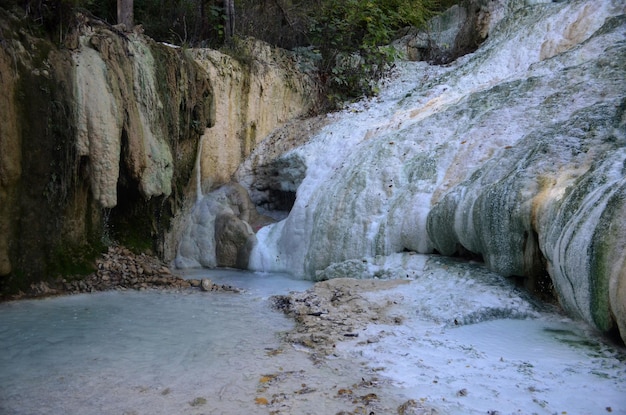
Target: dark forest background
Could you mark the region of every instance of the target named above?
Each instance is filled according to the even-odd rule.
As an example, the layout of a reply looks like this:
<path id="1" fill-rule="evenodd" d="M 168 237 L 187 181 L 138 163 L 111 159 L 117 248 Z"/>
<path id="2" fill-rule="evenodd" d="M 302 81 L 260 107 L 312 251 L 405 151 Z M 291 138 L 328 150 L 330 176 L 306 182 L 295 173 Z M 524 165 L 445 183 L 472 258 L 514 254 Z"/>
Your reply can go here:
<path id="1" fill-rule="evenodd" d="M 186 47 L 232 48 L 237 38 L 251 36 L 282 48 L 298 51 L 310 57 L 328 92 L 329 101 L 335 103 L 376 93 L 376 82 L 393 64 L 398 55 L 398 51 L 386 46 L 406 27 L 424 27 L 428 19 L 455 4 L 466 3 L 472 0 L 124 0 L 133 3 L 134 23 L 142 26 L 145 34 L 153 39 Z M 9 8 L 20 8 L 24 16 L 52 38 L 63 39 L 63 31 L 72 26 L 72 17 L 79 11 L 112 25 L 117 23 L 117 0 L 0 0 L 0 5 Z M 234 10 L 234 17 L 227 13 L 229 4 Z M 234 22 L 230 31 L 227 21 Z"/>

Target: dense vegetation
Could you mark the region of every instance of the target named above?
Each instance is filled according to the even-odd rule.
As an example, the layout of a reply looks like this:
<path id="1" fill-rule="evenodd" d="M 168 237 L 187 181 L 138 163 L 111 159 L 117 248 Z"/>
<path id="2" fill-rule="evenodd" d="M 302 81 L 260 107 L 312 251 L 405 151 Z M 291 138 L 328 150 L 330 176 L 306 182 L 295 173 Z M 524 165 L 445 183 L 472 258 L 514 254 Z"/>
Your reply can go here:
<path id="1" fill-rule="evenodd" d="M 314 58 L 321 77 L 328 89 L 331 102 L 372 94 L 375 90 L 375 82 L 389 68 L 396 56 L 393 49 L 386 46 L 400 29 L 407 26 L 421 26 L 436 13 L 460 0 L 235 0 L 235 35 L 255 37 L 284 48 L 298 50 Z M 225 23 L 224 0 L 134 0 L 134 12 L 135 22 L 142 25 L 146 34 L 159 41 L 195 47 L 222 47 L 225 39 Z M 73 9 L 80 8 L 109 23 L 116 24 L 117 0 L 14 0 L 10 3 L 24 7 L 32 19 L 49 29 L 62 30 L 63 25 L 67 26 Z"/>

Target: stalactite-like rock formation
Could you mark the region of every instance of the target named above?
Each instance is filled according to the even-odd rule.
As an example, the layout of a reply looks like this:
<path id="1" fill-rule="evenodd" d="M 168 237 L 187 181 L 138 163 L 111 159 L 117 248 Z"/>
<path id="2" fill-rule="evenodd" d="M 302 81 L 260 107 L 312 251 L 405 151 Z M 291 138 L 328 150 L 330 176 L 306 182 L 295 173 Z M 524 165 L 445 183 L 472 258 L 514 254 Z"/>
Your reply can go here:
<path id="1" fill-rule="evenodd" d="M 157 43 L 137 32 L 124 32 L 92 18 L 77 14 L 73 25 L 49 39 L 44 35 L 34 36 L 34 24 L 0 8 L 0 27 L 2 34 L 0 52 L 0 109 L 4 118 L 0 126 L 0 289 L 10 291 L 59 274 L 85 273 L 92 269 L 96 255 L 109 243 L 120 243 L 138 250 L 149 250 L 166 259 L 172 259 L 178 235 L 176 218 L 196 201 L 196 188 L 208 190 L 228 181 L 239 163 L 269 131 L 292 118 L 304 115 L 313 110 L 317 97 L 314 77 L 298 73 L 296 60 L 261 43 L 249 39 L 237 47 L 236 58 L 214 51 L 195 51 Z M 194 171 L 201 136 L 206 146 L 199 159 L 200 172 Z"/>

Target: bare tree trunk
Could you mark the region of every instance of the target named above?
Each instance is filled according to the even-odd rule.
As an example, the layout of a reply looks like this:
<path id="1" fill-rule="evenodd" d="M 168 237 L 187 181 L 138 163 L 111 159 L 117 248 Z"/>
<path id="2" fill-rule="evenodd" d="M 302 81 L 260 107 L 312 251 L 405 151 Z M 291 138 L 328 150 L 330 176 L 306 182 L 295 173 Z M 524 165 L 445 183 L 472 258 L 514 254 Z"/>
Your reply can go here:
<path id="1" fill-rule="evenodd" d="M 225 38 L 225 43 L 230 43 L 234 34 L 235 19 L 235 15 L 234 0 L 224 0 L 225 16 L 225 30 L 224 34 Z"/>
<path id="2" fill-rule="evenodd" d="M 134 25 L 133 4 L 133 0 L 117 0 L 117 20 L 118 24 L 124 24 L 127 30 L 131 30 Z"/>

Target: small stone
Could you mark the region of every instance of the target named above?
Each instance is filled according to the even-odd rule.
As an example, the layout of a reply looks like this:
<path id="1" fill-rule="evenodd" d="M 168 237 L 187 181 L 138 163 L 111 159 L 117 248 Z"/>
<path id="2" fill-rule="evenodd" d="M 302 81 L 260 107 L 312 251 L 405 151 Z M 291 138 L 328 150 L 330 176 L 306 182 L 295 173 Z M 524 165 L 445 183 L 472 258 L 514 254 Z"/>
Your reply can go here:
<path id="1" fill-rule="evenodd" d="M 370 393 L 359 397 L 362 403 L 368 405 L 372 402 L 377 401 L 379 400 L 378 396 L 374 393 Z"/>
<path id="2" fill-rule="evenodd" d="M 353 391 L 349 389 L 345 389 L 341 388 L 343 389 L 339 389 L 337 395 L 339 396 L 352 395 L 353 393 Z"/>
<path id="3" fill-rule="evenodd" d="M 203 291 L 211 291 L 213 286 L 212 280 L 204 278 L 206 279 L 202 279 L 201 283 L 201 287 Z"/>
<path id="4" fill-rule="evenodd" d="M 267 399 L 263 397 L 257 397 L 259 398 L 255 398 L 255 403 L 258 405 L 268 405 L 269 403 Z"/>
<path id="5" fill-rule="evenodd" d="M 193 401 L 189 403 L 192 406 L 199 406 L 203 405 L 207 403 L 207 401 L 206 399 L 201 397 L 198 397 L 193 400 Z"/>

